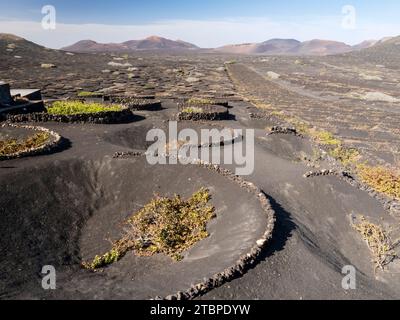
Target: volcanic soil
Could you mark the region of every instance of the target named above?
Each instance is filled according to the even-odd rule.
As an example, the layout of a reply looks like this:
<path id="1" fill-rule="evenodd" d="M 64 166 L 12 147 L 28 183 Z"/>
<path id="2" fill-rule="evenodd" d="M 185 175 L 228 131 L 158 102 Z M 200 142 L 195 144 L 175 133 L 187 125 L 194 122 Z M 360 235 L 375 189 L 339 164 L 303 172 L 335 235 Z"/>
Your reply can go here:
<path id="1" fill-rule="evenodd" d="M 310 169 L 305 157 L 311 158 L 316 147 L 308 138 L 286 134 L 267 135 L 267 128 L 280 124 L 273 116 L 254 118 L 261 111 L 248 101 L 255 98 L 303 117 L 319 126 L 333 128 L 347 140 L 364 147 L 365 156 L 378 163 L 385 161 L 396 163 L 399 133 L 394 126 L 398 118 L 396 102 L 361 102 L 373 109 L 373 116 L 367 118 L 356 102 L 358 95 L 346 95 L 348 82 L 338 75 L 351 76 L 344 72 L 346 57 L 305 59 L 273 57 L 235 57 L 223 55 L 185 55 L 179 56 L 139 54 L 124 58 L 130 66 L 113 67 L 108 64 L 116 55 L 85 55 L 48 52 L 40 57 L 36 56 L 24 67 L 24 55 L 30 50 L 24 47 L 17 62 L 8 57 L 10 67 L 0 72 L 1 77 L 12 82 L 13 86 L 44 85 L 44 96 L 50 98 L 73 96 L 80 90 L 126 93 L 153 94 L 163 101 L 163 110 L 134 112 L 140 117 L 135 123 L 116 125 L 96 125 L 45 123 L 40 125 L 55 131 L 70 142 L 69 148 L 54 154 L 0 162 L 0 251 L 2 258 L 0 269 L 0 297 L 4 299 L 26 298 L 31 299 L 43 298 L 92 299 L 149 298 L 172 294 L 227 268 L 249 249 L 265 230 L 266 219 L 256 198 L 225 177 L 198 166 L 150 166 L 142 157 L 112 158 L 116 152 L 142 151 L 147 148 L 144 132 L 151 128 L 166 128 L 166 120 L 173 119 L 178 111 L 177 99 L 203 94 L 230 99 L 232 120 L 183 124 L 198 129 L 216 125 L 237 129 L 255 129 L 255 170 L 246 180 L 260 188 L 268 197 L 275 212 L 276 222 L 272 238 L 255 262 L 254 266 L 243 275 L 203 295 L 201 299 L 394 299 L 400 297 L 399 260 L 394 260 L 385 271 L 375 270 L 369 248 L 352 226 L 352 215 L 361 215 L 386 227 L 398 225 L 398 218 L 390 215 L 379 200 L 336 176 L 303 177 Z M 109 247 L 108 239 L 118 237 L 118 225 L 130 214 L 145 204 L 155 192 L 170 195 L 177 193 L 188 196 L 201 186 L 210 187 L 218 217 L 209 224 L 210 237 L 186 252 L 183 262 L 174 263 L 164 256 L 141 258 L 130 255 L 100 273 L 92 273 L 80 268 L 80 262 Z M 59 271 L 58 289 L 51 293 L 45 292 L 40 288 L 41 266 L 53 263 Z M 357 290 L 344 290 L 342 268 L 350 264 L 357 269 Z M 353 85 L 356 92 L 379 91 L 382 84 L 361 80 Z M 332 89 L 325 93 L 317 80 L 321 68 L 336 79 L 324 84 Z M 41 69 L 39 62 L 60 63 L 56 69 Z M 331 169 L 331 162 L 319 162 L 319 169 Z M 280 79 L 271 79 L 270 70 L 281 75 Z M 396 96 L 391 85 L 386 86 L 386 93 Z M 237 63 L 223 64 L 232 58 L 237 59 Z M 354 119 L 360 120 L 354 128 L 351 124 Z M 232 171 L 234 166 L 222 165 Z M 374 126 L 372 132 L 365 125 Z M 290 75 L 297 77 L 288 82 Z M 389 72 L 397 74 L 393 67 Z"/>

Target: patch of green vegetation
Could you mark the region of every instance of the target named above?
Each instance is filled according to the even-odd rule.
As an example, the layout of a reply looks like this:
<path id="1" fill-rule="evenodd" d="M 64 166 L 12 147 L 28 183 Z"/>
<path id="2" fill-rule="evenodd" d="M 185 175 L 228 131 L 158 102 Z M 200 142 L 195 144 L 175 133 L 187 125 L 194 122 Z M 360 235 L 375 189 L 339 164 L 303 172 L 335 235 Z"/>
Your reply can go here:
<path id="1" fill-rule="evenodd" d="M 39 132 L 29 137 L 23 141 L 19 141 L 15 139 L 4 140 L 0 140 L 0 156 L 5 156 L 28 150 L 34 148 L 38 148 L 42 146 L 47 142 L 50 137 L 50 134 L 46 132 Z"/>
<path id="2" fill-rule="evenodd" d="M 340 145 L 333 149 L 332 149 L 328 152 L 331 156 L 337 160 L 339 160 L 344 166 L 355 165 L 359 159 L 360 155 L 359 151 L 353 148 L 348 148 L 341 145 Z"/>
<path id="3" fill-rule="evenodd" d="M 295 117 L 287 117 L 283 114 L 281 114 L 281 117 L 285 120 L 289 122 L 292 126 L 296 128 L 296 130 L 299 134 L 311 136 L 312 130 L 310 126 L 308 124 L 301 120 Z"/>
<path id="4" fill-rule="evenodd" d="M 320 130 L 322 131 L 315 130 L 312 134 L 312 135 L 320 144 L 330 146 L 339 146 L 341 145 L 341 141 L 335 138 L 333 134 L 327 131 Z"/>
<path id="5" fill-rule="evenodd" d="M 82 91 L 78 93 L 77 96 L 80 97 L 88 97 L 95 96 L 98 94 L 94 92 L 84 91 Z"/>
<path id="6" fill-rule="evenodd" d="M 114 248 L 105 254 L 101 256 L 96 256 L 92 262 L 90 263 L 83 263 L 84 268 L 92 270 L 94 270 L 105 267 L 113 263 L 118 261 L 124 255 L 125 255 L 126 251 L 120 251 L 121 247 L 119 248 Z"/>
<path id="7" fill-rule="evenodd" d="M 320 149 L 318 148 L 314 148 L 313 146 L 312 151 L 312 153 L 311 160 L 315 162 L 320 161 L 322 158 L 322 154 Z"/>
<path id="8" fill-rule="evenodd" d="M 397 170 L 381 166 L 371 166 L 364 164 L 357 166 L 357 172 L 361 180 L 370 186 L 375 190 L 400 200 L 400 172 Z"/>
<path id="9" fill-rule="evenodd" d="M 283 116 L 283 112 L 282 111 L 278 111 L 274 110 L 276 111 L 272 111 L 270 114 L 276 117 L 282 118 L 281 117 Z"/>
<path id="10" fill-rule="evenodd" d="M 189 107 L 182 109 L 181 112 L 186 113 L 202 113 L 205 111 L 202 108 L 198 107 Z"/>
<path id="11" fill-rule="evenodd" d="M 123 237 L 114 243 L 110 251 L 101 256 L 96 256 L 91 263 L 82 263 L 85 268 L 93 270 L 109 265 L 121 259 L 129 250 L 134 250 L 137 255 L 142 256 L 150 256 L 161 253 L 165 254 L 177 261 L 182 259 L 182 252 L 188 249 L 198 242 L 208 237 L 209 235 L 206 229 L 207 222 L 215 217 L 215 208 L 208 204 L 211 198 L 209 191 L 203 188 L 196 192 L 188 200 L 183 200 L 180 196 L 176 195 L 172 198 L 162 197 L 157 197 L 152 200 L 139 211 L 127 220 Z"/>
<path id="12" fill-rule="evenodd" d="M 389 264 L 396 257 L 396 253 L 394 251 L 394 246 L 389 236 L 382 226 L 377 225 L 370 222 L 364 217 L 361 217 L 359 224 L 353 224 L 353 228 L 360 233 L 363 239 L 367 242 L 368 246 L 371 251 L 373 257 L 373 261 L 375 265 L 375 271 L 379 268 L 383 270 L 385 266 Z"/>
<path id="13" fill-rule="evenodd" d="M 206 98 L 202 98 L 192 97 L 186 102 L 189 104 L 194 104 L 207 105 L 214 104 L 215 101 L 211 99 Z"/>
<path id="14" fill-rule="evenodd" d="M 47 113 L 54 115 L 68 115 L 87 114 L 91 114 L 103 112 L 119 111 L 123 110 L 124 107 L 120 105 L 107 105 L 99 103 L 87 103 L 79 101 L 58 101 L 47 107 Z"/>

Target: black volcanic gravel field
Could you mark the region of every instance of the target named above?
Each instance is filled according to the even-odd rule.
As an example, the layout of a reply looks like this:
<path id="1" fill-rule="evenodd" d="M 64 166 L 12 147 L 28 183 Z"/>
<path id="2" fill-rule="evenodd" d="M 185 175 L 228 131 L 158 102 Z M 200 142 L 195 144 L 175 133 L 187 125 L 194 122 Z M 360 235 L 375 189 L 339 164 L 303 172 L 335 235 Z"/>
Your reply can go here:
<path id="1" fill-rule="evenodd" d="M 154 111 L 135 111 L 135 121 L 122 124 L 94 124 L 34 123 L 59 133 L 69 144 L 55 153 L 0 162 L 0 299 L 147 299 L 175 294 L 228 268 L 252 249 L 268 227 L 268 220 L 257 196 L 221 174 L 197 165 L 150 166 L 143 156 L 113 157 L 117 152 L 141 153 L 148 148 L 144 134 L 151 128 L 166 128 L 168 120 L 175 119 L 179 111 L 178 102 L 197 95 L 230 100 L 229 119 L 219 121 L 181 122 L 179 128 L 192 128 L 197 132 L 203 128 L 255 129 L 255 168 L 253 174 L 243 178 L 267 196 L 275 215 L 276 221 L 271 239 L 253 260 L 250 266 L 227 281 L 221 281 L 199 299 L 395 299 L 400 297 L 399 259 L 395 259 L 386 270 L 375 272 L 369 248 L 352 226 L 352 216 L 363 216 L 388 228 L 398 222 L 398 218 L 389 214 L 378 197 L 351 185 L 339 177 L 320 175 L 310 178 L 304 177 L 309 170 L 337 169 L 337 164 L 325 159 L 313 159 L 317 150 L 312 141 L 298 135 L 280 132 L 267 136 L 269 127 L 283 125 L 271 114 L 265 114 L 246 101 L 255 96 L 282 109 L 287 108 L 329 127 L 339 118 L 344 131 L 355 117 L 359 119 L 357 133 L 364 132 L 368 120 L 363 113 L 351 113 L 351 104 L 342 114 L 343 102 L 333 103 L 335 112 L 329 115 L 328 98 L 320 98 L 314 90 L 302 91 L 298 88 L 299 74 L 290 86 L 286 81 L 294 67 L 311 76 L 305 78 L 312 89 L 315 84 L 313 73 L 325 63 L 343 66 L 343 58 L 301 62 L 297 63 L 295 57 L 261 62 L 258 57 L 238 57 L 240 63 L 230 65 L 226 73 L 224 61 L 232 60 L 232 56 L 191 54 L 180 55 L 139 53 L 124 58 L 130 66 L 118 67 L 110 63 L 121 57 L 117 55 L 68 54 L 64 52 L 44 49 L 29 43 L 16 41 L 14 52 L 4 51 L 9 42 L 0 41 L 0 78 L 11 83 L 12 87 L 42 87 L 45 99 L 76 97 L 79 91 L 99 91 L 106 94 L 153 95 L 162 102 L 162 109 Z M 209 224 L 210 237 L 200 242 L 185 253 L 185 259 L 177 263 L 162 255 L 145 258 L 130 254 L 102 272 L 94 273 L 82 269 L 79 263 L 110 247 L 109 239 L 117 238 L 121 221 L 141 207 L 156 193 L 171 195 L 177 193 L 188 196 L 201 186 L 209 187 L 218 217 Z M 398 134 L 395 129 L 396 111 L 390 111 L 390 120 L 378 126 L 375 122 L 382 118 L 389 106 L 383 102 L 374 104 L 372 122 L 376 124 L 369 140 L 358 134 L 367 155 L 381 163 L 385 158 L 395 164 Z M 58 290 L 46 293 L 41 287 L 41 267 L 48 264 L 56 266 Z M 350 264 L 357 269 L 357 290 L 346 291 L 342 287 L 342 268 Z M 289 71 L 276 81 L 266 79 L 267 73 L 274 65 Z M 56 68 L 44 69 L 41 63 L 54 63 Z M 390 134 L 393 140 L 388 141 L 382 133 Z M 235 170 L 232 165 L 223 165 L 224 169 Z M 347 97 L 343 101 L 349 103 L 355 99 Z M 373 148 L 379 145 L 383 152 Z M 380 89 L 371 85 L 372 90 Z"/>

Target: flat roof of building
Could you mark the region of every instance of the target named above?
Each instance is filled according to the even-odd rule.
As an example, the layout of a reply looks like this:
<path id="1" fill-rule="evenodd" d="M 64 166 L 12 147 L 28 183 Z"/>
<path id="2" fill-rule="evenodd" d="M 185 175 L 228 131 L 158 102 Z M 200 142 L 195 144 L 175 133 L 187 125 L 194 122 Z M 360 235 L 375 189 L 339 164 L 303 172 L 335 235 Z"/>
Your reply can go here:
<path id="1" fill-rule="evenodd" d="M 39 89 L 11 89 L 10 92 L 12 96 L 19 95 L 21 95 L 23 97 L 39 91 L 41 90 Z"/>

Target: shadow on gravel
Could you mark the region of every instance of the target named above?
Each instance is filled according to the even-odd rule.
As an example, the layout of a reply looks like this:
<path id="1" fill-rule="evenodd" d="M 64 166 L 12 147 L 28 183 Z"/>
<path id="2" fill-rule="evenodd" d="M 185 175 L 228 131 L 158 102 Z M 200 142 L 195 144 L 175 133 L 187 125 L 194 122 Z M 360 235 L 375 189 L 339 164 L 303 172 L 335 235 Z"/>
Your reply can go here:
<path id="1" fill-rule="evenodd" d="M 153 112 L 166 110 L 169 108 L 166 108 L 161 105 L 156 105 L 154 106 L 146 109 L 140 110 L 133 110 L 133 112 L 138 111 L 144 111 Z"/>
<path id="2" fill-rule="evenodd" d="M 132 114 L 132 117 L 131 117 L 126 121 L 118 123 L 116 124 L 127 124 L 135 122 L 139 122 L 144 120 L 147 118 L 141 115 L 136 114 Z"/>
<path id="3" fill-rule="evenodd" d="M 253 268 L 260 262 L 264 261 L 275 253 L 283 250 L 288 239 L 292 236 L 292 232 L 296 229 L 296 225 L 292 220 L 289 213 L 273 198 L 269 195 L 265 194 L 270 202 L 271 206 L 274 211 L 276 216 L 276 220 L 272 238 L 266 248 L 259 256 Z"/>
<path id="4" fill-rule="evenodd" d="M 53 150 L 52 150 L 51 154 L 55 153 L 59 153 L 69 149 L 72 147 L 72 144 L 70 140 L 62 136 L 60 144 L 59 143 L 58 147 Z"/>
<path id="5" fill-rule="evenodd" d="M 245 269 L 243 274 L 239 274 L 235 275 L 233 279 L 227 282 L 229 283 L 245 275 L 249 271 L 256 268 L 259 263 L 264 261 L 275 253 L 283 250 L 288 239 L 292 236 L 292 232 L 296 229 L 296 225 L 292 220 L 289 212 L 282 208 L 280 204 L 276 202 L 274 198 L 264 193 L 270 202 L 271 206 L 274 211 L 276 216 L 276 220 L 272 238 L 268 244 L 266 249 L 262 251 L 258 257 L 254 261 L 252 265 Z"/>

